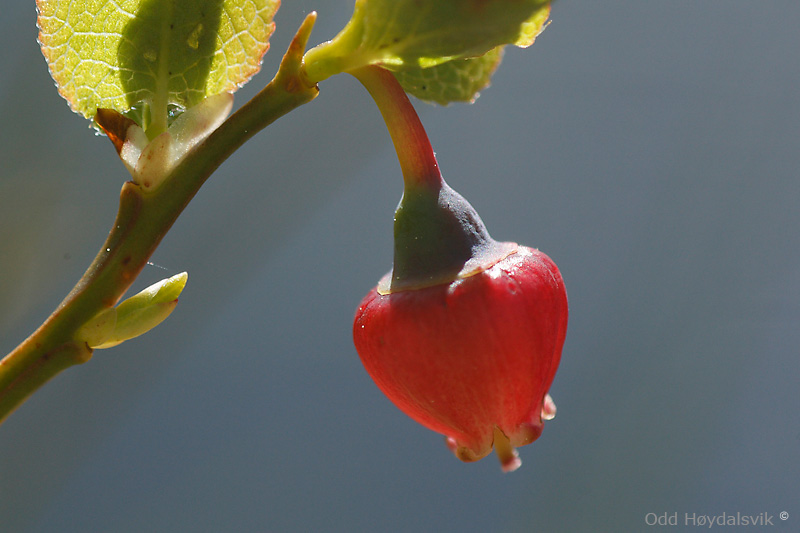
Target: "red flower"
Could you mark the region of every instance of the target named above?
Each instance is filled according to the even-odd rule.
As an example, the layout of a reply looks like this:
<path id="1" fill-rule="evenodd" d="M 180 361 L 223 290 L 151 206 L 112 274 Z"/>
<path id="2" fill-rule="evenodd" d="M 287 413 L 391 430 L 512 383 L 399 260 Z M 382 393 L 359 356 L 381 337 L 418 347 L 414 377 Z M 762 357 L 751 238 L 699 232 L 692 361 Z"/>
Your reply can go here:
<path id="1" fill-rule="evenodd" d="M 547 394 L 558 366 L 567 326 L 567 298 L 562 278 L 555 264 L 543 252 L 525 247 L 520 248 L 480 273 L 431 287 L 381 294 L 376 286 L 363 300 L 356 314 L 354 328 L 355 345 L 366 369 L 378 386 L 397 407 L 422 425 L 447 436 L 448 444 L 461 460 L 474 461 L 487 455 L 494 445 L 506 472 L 516 469 L 520 463 L 513 448 L 534 442 L 542 432 L 543 421 L 555 415 L 555 406 Z"/>
<path id="2" fill-rule="evenodd" d="M 555 416 L 555 406 L 547 393 L 557 370 L 566 333 L 568 313 L 566 291 L 558 268 L 545 254 L 530 248 L 493 240 L 473 207 L 443 181 L 432 148 L 416 113 L 392 74 L 375 66 L 352 72 L 371 93 L 383 115 L 397 151 L 404 180 L 404 195 L 394 215 L 394 269 L 364 298 L 355 316 L 354 343 L 365 367 L 380 389 L 405 413 L 424 426 L 446 435 L 448 445 L 462 461 L 475 461 L 495 449 L 506 472 L 521 465 L 514 447 L 528 444 L 540 436 L 544 421 Z"/>

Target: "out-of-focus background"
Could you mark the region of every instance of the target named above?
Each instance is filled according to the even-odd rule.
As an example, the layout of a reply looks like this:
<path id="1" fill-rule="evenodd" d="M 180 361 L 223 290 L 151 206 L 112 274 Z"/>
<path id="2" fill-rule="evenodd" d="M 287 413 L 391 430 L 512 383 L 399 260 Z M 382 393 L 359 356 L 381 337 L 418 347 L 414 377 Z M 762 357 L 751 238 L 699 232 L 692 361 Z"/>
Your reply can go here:
<path id="1" fill-rule="evenodd" d="M 398 164 L 377 110 L 354 79 L 341 75 L 322 83 L 320 97 L 256 136 L 208 181 L 160 247 L 134 289 L 187 269 L 190 281 L 175 313 L 158 328 L 57 377 L 0 426 L 0 529 L 10 532 L 163 531 L 643 531 L 664 514 L 691 530 L 693 515 L 762 515 L 787 532 L 800 525 L 800 179 L 800 5 L 795 1 L 693 0 L 556 2 L 550 26 L 530 50 L 510 49 L 491 86 L 474 105 L 418 106 L 448 182 L 473 202 L 495 237 L 540 247 L 559 264 L 567 285 L 572 313 L 562 364 L 551 391 L 559 411 L 538 442 L 521 449 L 522 469 L 503 475 L 494 457 L 464 465 L 451 456 L 440 437 L 409 420 L 381 395 L 361 366 L 351 342 L 351 318 L 360 299 L 391 265 L 391 214 L 402 191 Z M 125 172 L 108 140 L 96 136 L 57 94 L 37 45 L 34 1 L 4 2 L 0 24 L 0 351 L 6 353 L 35 328 L 66 294 L 99 249 L 113 221 Z M 262 73 L 236 95 L 239 106 L 270 79 L 295 29 L 309 10 L 320 12 L 312 44 L 331 38 L 350 19 L 352 0 L 284 0 Z"/>

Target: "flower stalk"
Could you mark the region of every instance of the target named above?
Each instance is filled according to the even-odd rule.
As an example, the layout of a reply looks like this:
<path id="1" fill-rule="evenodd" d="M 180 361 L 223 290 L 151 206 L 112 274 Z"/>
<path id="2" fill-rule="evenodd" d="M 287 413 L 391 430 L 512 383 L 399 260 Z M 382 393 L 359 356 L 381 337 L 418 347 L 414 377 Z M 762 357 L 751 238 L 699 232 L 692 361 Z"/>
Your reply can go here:
<path id="1" fill-rule="evenodd" d="M 394 217 L 394 254 L 393 269 L 389 277 L 381 281 L 379 290 L 383 293 L 431 286 L 476 274 L 516 250 L 514 243 L 501 243 L 492 239 L 474 208 L 443 179 L 427 134 L 406 94 L 392 73 L 378 66 L 366 66 L 351 72 L 366 88 L 379 108 L 396 150 L 404 181 L 403 195 Z"/>
<path id="2" fill-rule="evenodd" d="M 443 181 L 430 141 L 416 112 L 405 92 L 392 73 L 378 66 L 367 66 L 349 72 L 363 84 L 378 107 L 385 122 L 396 150 L 406 188 L 426 187 L 436 190 L 441 188 Z"/>

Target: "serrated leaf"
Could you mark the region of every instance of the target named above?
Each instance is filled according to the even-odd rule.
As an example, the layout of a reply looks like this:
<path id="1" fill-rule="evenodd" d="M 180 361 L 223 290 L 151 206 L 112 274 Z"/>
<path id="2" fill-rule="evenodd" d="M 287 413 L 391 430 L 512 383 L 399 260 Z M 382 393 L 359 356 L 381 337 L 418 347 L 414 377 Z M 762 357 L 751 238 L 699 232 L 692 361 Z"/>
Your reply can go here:
<path id="1" fill-rule="evenodd" d="M 281 1 L 275 0 L 37 0 L 40 45 L 60 93 L 75 111 L 91 118 L 99 107 L 123 112 L 140 102 L 158 102 L 165 108 L 169 103 L 189 108 L 208 96 L 235 91 L 259 70 L 261 59 L 269 46 L 269 39 L 274 29 L 273 17 Z"/>
<path id="2" fill-rule="evenodd" d="M 401 70 L 394 73 L 399 82 L 405 91 L 424 101 L 434 102 L 444 105 L 453 102 L 473 102 L 478 97 L 478 93 L 489 86 L 491 77 L 501 61 L 503 53 L 503 47 L 497 47 L 483 55 L 475 58 L 453 60 L 430 68 L 418 68 Z"/>
<path id="3" fill-rule="evenodd" d="M 522 48 L 526 48 L 532 45 L 535 41 L 536 37 L 545 29 L 550 13 L 550 7 L 548 2 L 547 7 L 536 12 L 521 26 L 518 38 L 513 44 L 518 47 Z"/>
<path id="4" fill-rule="evenodd" d="M 549 14 L 549 0 L 356 0 L 354 13 L 349 23 L 335 38 L 309 51 L 304 59 L 308 78 L 313 81 L 319 81 L 335 74 L 371 64 L 378 64 L 393 70 L 427 68 L 453 60 L 480 56 L 492 49 L 506 44 L 529 45 Z"/>

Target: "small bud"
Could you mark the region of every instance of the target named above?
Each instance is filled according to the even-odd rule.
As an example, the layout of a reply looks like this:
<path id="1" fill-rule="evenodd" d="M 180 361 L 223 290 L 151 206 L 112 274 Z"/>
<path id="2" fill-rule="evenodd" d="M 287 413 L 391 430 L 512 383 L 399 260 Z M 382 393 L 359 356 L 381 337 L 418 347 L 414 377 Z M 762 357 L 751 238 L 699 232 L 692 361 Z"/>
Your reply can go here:
<path id="1" fill-rule="evenodd" d="M 133 175 L 133 181 L 141 186 L 144 190 L 154 190 L 163 180 L 176 163 L 173 159 L 172 149 L 173 143 L 172 134 L 168 131 L 159 135 L 147 144 L 141 152 L 137 160 L 135 169 Z"/>
<path id="2" fill-rule="evenodd" d="M 174 160 L 179 161 L 189 150 L 202 141 L 224 122 L 231 110 L 233 103 L 233 95 L 227 92 L 208 97 L 198 104 L 188 109 L 175 119 L 168 129 L 174 141 L 171 151 Z"/>
<path id="3" fill-rule="evenodd" d="M 99 110 L 95 120 L 114 144 L 123 163 L 132 175 L 133 181 L 146 190 L 152 190 L 162 183 L 165 177 L 179 164 L 189 151 L 212 133 L 227 117 L 233 105 L 233 95 L 229 93 L 222 93 L 207 98 L 198 104 L 188 109 L 172 122 L 167 131 L 149 140 L 143 129 L 131 120 L 112 110 Z"/>
<path id="4" fill-rule="evenodd" d="M 117 309 L 114 307 L 102 311 L 80 328 L 76 336 L 79 339 L 83 340 L 91 348 L 97 347 L 113 335 L 116 324 L 117 316 Z"/>
<path id="5" fill-rule="evenodd" d="M 145 333 L 159 324 L 169 316 L 177 304 L 179 296 L 186 284 L 188 274 L 184 272 L 154 284 L 122 302 L 116 307 L 102 311 L 80 329 L 77 338 L 85 341 L 90 348 L 97 349 L 109 348 Z"/>

